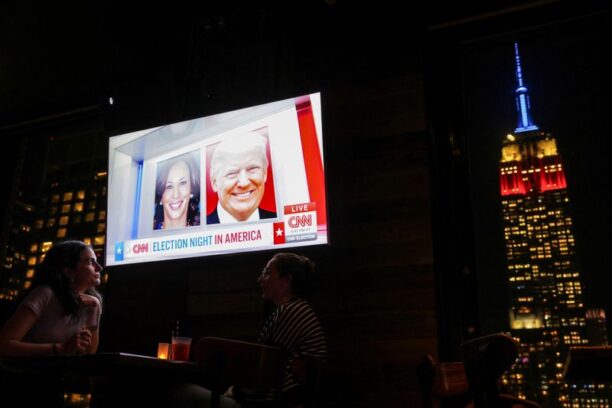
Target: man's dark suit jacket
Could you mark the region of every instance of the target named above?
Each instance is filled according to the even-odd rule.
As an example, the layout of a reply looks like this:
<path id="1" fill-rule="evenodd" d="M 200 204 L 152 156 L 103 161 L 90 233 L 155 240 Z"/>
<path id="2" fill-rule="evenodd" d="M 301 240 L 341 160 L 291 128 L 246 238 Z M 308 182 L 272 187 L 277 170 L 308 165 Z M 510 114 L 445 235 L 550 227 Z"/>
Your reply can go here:
<path id="1" fill-rule="evenodd" d="M 216 207 L 215 210 L 211 213 L 207 215 L 206 220 L 207 225 L 215 224 L 219 224 L 220 222 L 218 214 Z M 278 215 L 274 212 L 269 211 L 259 208 L 258 207 L 259 214 L 259 218 L 262 219 L 267 219 L 276 218 L 277 216 Z"/>

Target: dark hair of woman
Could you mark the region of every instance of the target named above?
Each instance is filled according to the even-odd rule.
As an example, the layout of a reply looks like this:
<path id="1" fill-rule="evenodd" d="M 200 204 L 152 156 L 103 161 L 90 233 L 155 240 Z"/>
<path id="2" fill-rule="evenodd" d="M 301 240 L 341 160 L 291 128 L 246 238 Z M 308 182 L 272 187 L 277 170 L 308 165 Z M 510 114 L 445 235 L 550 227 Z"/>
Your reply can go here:
<path id="1" fill-rule="evenodd" d="M 77 293 L 73 292 L 70 279 L 64 272 L 64 268 L 75 268 L 80 260 L 84 250 L 90 247 L 80 241 L 72 240 L 68 240 L 57 243 L 48 250 L 43 261 L 39 266 L 36 274 L 33 280 L 32 288 L 42 285 L 46 285 L 50 286 L 67 312 L 77 316 L 78 311 L 81 301 Z M 89 288 L 84 292 L 97 298 L 102 305 L 102 298 L 100 293 L 94 288 Z"/>
<path id="2" fill-rule="evenodd" d="M 177 163 L 184 162 L 188 167 L 190 175 L 190 183 L 192 198 L 190 198 L 187 213 L 187 226 L 196 226 L 200 225 L 200 213 L 199 209 L 200 199 L 200 171 L 193 154 L 187 153 L 164 161 L 160 163 L 156 181 L 155 200 L 154 229 L 159 229 L 163 228 L 164 216 L 164 212 L 163 207 L 160 203 L 165 190 L 168 177 L 171 168 Z"/>
<path id="3" fill-rule="evenodd" d="M 307 257 L 291 253 L 280 252 L 274 255 L 273 258 L 275 265 L 280 276 L 291 276 L 292 280 L 292 289 L 294 294 L 301 297 L 306 296 L 309 292 L 311 288 L 315 270 L 315 264 Z"/>

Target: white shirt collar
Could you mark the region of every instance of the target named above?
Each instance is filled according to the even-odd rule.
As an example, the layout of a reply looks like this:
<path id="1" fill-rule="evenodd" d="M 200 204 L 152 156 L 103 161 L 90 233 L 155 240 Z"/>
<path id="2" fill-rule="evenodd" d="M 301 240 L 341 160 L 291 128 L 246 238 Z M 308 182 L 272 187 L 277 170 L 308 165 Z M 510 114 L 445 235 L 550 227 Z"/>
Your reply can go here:
<path id="1" fill-rule="evenodd" d="M 219 222 L 222 224 L 235 223 L 239 222 L 221 206 L 220 201 L 217 205 L 217 213 L 219 218 Z M 251 215 L 245 222 L 256 221 L 260 220 L 259 209 L 256 209 Z"/>

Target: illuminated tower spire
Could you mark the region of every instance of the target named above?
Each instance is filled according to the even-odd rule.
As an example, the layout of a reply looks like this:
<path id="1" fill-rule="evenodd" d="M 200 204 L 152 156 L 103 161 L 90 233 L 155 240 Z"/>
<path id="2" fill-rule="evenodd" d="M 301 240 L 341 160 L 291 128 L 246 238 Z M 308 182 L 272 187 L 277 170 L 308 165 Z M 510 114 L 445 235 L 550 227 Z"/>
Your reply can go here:
<path id="1" fill-rule="evenodd" d="M 518 133 L 527 131 L 538 130 L 538 127 L 533 122 L 530 111 L 530 101 L 527 87 L 524 85 L 518 47 L 518 43 L 514 43 L 515 50 L 516 70 L 516 74 L 518 86 L 515 91 L 518 116 L 518 123 L 516 128 L 514 133 Z"/>

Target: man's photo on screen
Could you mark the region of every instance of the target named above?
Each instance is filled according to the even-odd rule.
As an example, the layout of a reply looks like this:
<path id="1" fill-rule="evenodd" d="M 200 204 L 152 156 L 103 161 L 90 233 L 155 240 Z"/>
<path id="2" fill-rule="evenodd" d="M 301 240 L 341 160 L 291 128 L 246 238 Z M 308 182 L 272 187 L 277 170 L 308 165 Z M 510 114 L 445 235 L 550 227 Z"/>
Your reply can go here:
<path id="1" fill-rule="evenodd" d="M 157 171 L 155 195 L 155 208 L 153 224 L 153 230 L 181 228 L 200 225 L 200 166 L 199 151 L 194 151 L 161 161 L 157 165 Z"/>
<path id="2" fill-rule="evenodd" d="M 210 166 L 208 172 L 212 197 L 207 196 L 208 207 L 206 224 L 223 224 L 277 218 L 274 196 L 274 189 L 269 168 L 269 152 L 267 138 L 258 132 L 252 131 L 224 139 L 219 143 L 207 146 L 207 152 L 210 156 Z"/>

